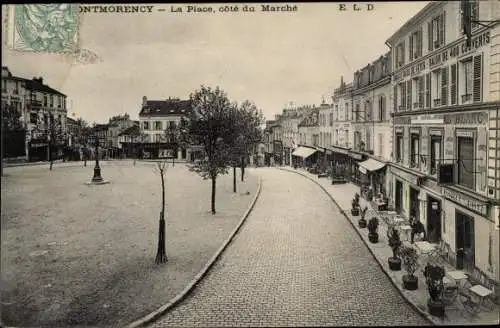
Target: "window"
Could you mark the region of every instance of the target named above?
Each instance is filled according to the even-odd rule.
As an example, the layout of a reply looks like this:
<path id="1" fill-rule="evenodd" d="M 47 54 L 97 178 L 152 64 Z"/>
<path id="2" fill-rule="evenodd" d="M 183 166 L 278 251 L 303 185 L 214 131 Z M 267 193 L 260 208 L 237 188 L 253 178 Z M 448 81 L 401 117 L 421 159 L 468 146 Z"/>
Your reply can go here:
<path id="1" fill-rule="evenodd" d="M 378 115 L 379 121 L 384 121 L 386 118 L 386 99 L 384 95 L 380 95 L 382 96 L 379 96 L 378 107 Z"/>
<path id="2" fill-rule="evenodd" d="M 460 70 L 459 75 L 459 79 L 458 84 L 460 97 L 463 104 L 474 102 L 480 102 L 482 99 L 482 56 L 478 55 L 467 59 L 459 63 Z"/>
<path id="3" fill-rule="evenodd" d="M 61 100 L 61 97 L 57 97 L 58 107 L 59 108 L 61 108 L 61 102 L 62 104 Z"/>
<path id="4" fill-rule="evenodd" d="M 450 82 L 450 101 L 451 105 L 456 105 L 458 101 L 457 100 L 457 88 L 458 76 L 458 72 L 457 70 L 458 66 L 457 64 L 453 64 L 450 68 L 451 81 Z"/>
<path id="5" fill-rule="evenodd" d="M 360 109 L 360 105 L 358 102 L 356 105 L 355 116 L 355 120 L 357 123 L 360 119 L 360 113 L 359 115 Z"/>
<path id="6" fill-rule="evenodd" d="M 428 48 L 430 52 L 441 47 L 445 44 L 445 12 L 442 13 L 431 20 L 428 24 Z"/>
<path id="7" fill-rule="evenodd" d="M 366 100 L 364 106 L 364 118 L 361 118 L 365 121 L 371 121 L 372 115 L 372 109 L 371 102 L 368 100 Z"/>
<path id="8" fill-rule="evenodd" d="M 19 94 L 19 84 L 16 80 L 15 84 L 15 88 L 13 92 L 15 94 Z"/>
<path id="9" fill-rule="evenodd" d="M 63 98 L 63 108 L 66 108 L 66 98 Z"/>
<path id="10" fill-rule="evenodd" d="M 433 100 L 433 106 L 440 106 L 441 104 L 441 73 L 440 69 L 436 70 L 437 71 L 432 72 L 433 78 L 433 83 L 432 81 L 433 88 L 432 92 Z"/>
<path id="11" fill-rule="evenodd" d="M 458 184 L 471 189 L 474 189 L 474 161 L 473 159 L 475 155 L 474 152 L 474 138 L 471 132 L 469 133 L 464 133 L 460 135 L 457 135 L 457 147 L 458 167 L 457 171 L 458 175 Z"/>
<path id="12" fill-rule="evenodd" d="M 335 131 L 335 145 L 338 145 L 339 143 L 339 131 L 337 128 Z"/>
<path id="13" fill-rule="evenodd" d="M 447 67 L 443 67 L 441 70 L 441 105 L 447 105 L 448 103 L 448 84 L 449 68 Z"/>
<path id="14" fill-rule="evenodd" d="M 470 0 L 471 10 L 471 20 L 474 21 L 478 21 L 479 19 L 479 1 L 475 0 Z M 480 25 L 476 23 L 473 22 L 471 28 L 472 26 L 472 30 L 476 29 L 476 28 L 480 27 Z M 463 35 L 464 31 L 462 29 L 462 22 L 461 18 L 463 17 L 460 17 L 460 30 Z"/>
<path id="15" fill-rule="evenodd" d="M 333 113 L 330 113 L 329 116 L 329 126 L 333 126 Z"/>
<path id="16" fill-rule="evenodd" d="M 2 80 L 2 92 L 6 92 L 7 90 L 7 82 L 6 80 Z"/>
<path id="17" fill-rule="evenodd" d="M 403 158 L 404 151 L 403 134 L 401 133 L 397 133 L 396 136 L 396 154 L 395 158 L 396 162 L 402 162 Z"/>
<path id="18" fill-rule="evenodd" d="M 47 106 L 48 101 L 48 97 L 45 93 L 44 95 L 44 106 Z"/>
<path id="19" fill-rule="evenodd" d="M 51 93 L 50 98 L 50 107 L 53 107 L 54 105 L 54 97 Z"/>
<path id="20" fill-rule="evenodd" d="M 430 72 L 426 74 L 425 80 L 426 78 L 425 95 L 425 106 L 426 108 L 430 108 L 431 106 L 431 93 L 432 87 L 431 89 L 432 81 L 432 73 Z"/>
<path id="21" fill-rule="evenodd" d="M 160 121 L 156 121 L 155 120 L 154 125 L 155 130 L 162 130 L 162 122 Z"/>
<path id="22" fill-rule="evenodd" d="M 410 148 L 411 155 L 410 160 L 410 167 L 418 167 L 419 165 L 420 149 L 420 139 L 418 134 L 411 134 L 410 143 L 411 141 Z"/>
<path id="23" fill-rule="evenodd" d="M 430 142 L 430 171 L 431 175 L 436 175 L 437 173 L 437 167 L 442 157 L 442 137 L 437 135 L 431 135 Z"/>
<path id="24" fill-rule="evenodd" d="M 421 27 L 420 29 L 412 33 L 409 38 L 409 55 L 410 61 L 414 59 L 416 59 L 422 56 L 422 36 L 423 32 Z"/>
<path id="25" fill-rule="evenodd" d="M 344 119 L 349 120 L 349 114 L 348 116 L 349 110 L 349 105 L 346 101 L 345 105 L 346 117 L 346 118 Z"/>
<path id="26" fill-rule="evenodd" d="M 30 123 L 33 124 L 37 124 L 38 120 L 38 114 L 36 113 L 30 113 Z"/>
<path id="27" fill-rule="evenodd" d="M 420 88 L 419 77 L 412 79 L 412 93 L 413 109 L 418 109 L 420 108 L 419 104 Z"/>
<path id="28" fill-rule="evenodd" d="M 378 156 L 382 157 L 383 155 L 383 135 L 382 133 L 378 133 Z"/>
<path id="29" fill-rule="evenodd" d="M 169 125 L 168 125 L 170 129 L 175 129 L 176 127 L 176 122 L 174 121 L 169 121 Z"/>
<path id="30" fill-rule="evenodd" d="M 335 116 L 335 120 L 338 121 L 338 105 L 335 105 L 335 112 L 334 110 Z"/>
<path id="31" fill-rule="evenodd" d="M 398 106 L 398 110 L 401 111 L 405 111 L 406 109 L 407 91 L 407 86 L 406 82 L 404 82 L 399 84 L 399 90 L 398 94 L 400 95 L 399 99 L 400 101 Z"/>
<path id="32" fill-rule="evenodd" d="M 143 129 L 145 130 L 149 130 L 149 122 L 148 121 L 144 121 L 143 124 Z"/>
<path id="33" fill-rule="evenodd" d="M 395 67 L 396 69 L 402 67 L 405 63 L 405 42 L 403 41 L 396 46 L 395 55 Z"/>
<path id="34" fill-rule="evenodd" d="M 418 78 L 418 92 L 417 96 L 418 102 L 418 106 L 415 107 L 420 109 L 424 108 L 425 98 L 425 76 L 423 75 Z"/>
<path id="35" fill-rule="evenodd" d="M 468 59 L 464 61 L 460 64 L 462 68 L 461 74 L 463 83 L 458 83 L 461 87 L 461 98 L 462 104 L 468 103 L 472 101 L 473 83 L 473 65 L 472 58 L 468 58 Z"/>
<path id="36" fill-rule="evenodd" d="M 348 148 L 349 144 L 349 130 L 345 130 L 344 133 L 344 138 L 345 146 L 347 146 Z"/>
<path id="37" fill-rule="evenodd" d="M 370 131 L 367 128 L 366 133 L 366 148 L 364 148 L 368 151 L 374 150 L 372 148 L 372 139 Z"/>

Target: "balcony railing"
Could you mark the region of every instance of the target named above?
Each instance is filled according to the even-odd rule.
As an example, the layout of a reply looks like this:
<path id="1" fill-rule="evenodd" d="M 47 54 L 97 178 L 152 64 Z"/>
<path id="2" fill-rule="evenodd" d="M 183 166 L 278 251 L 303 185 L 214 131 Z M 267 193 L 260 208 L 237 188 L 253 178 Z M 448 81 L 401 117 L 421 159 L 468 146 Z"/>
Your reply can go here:
<path id="1" fill-rule="evenodd" d="M 441 99 L 434 99 L 434 106 L 440 106 L 441 104 Z"/>
<path id="2" fill-rule="evenodd" d="M 463 104 L 468 103 L 472 101 L 472 94 L 465 94 L 461 96 L 462 98 L 462 102 Z"/>

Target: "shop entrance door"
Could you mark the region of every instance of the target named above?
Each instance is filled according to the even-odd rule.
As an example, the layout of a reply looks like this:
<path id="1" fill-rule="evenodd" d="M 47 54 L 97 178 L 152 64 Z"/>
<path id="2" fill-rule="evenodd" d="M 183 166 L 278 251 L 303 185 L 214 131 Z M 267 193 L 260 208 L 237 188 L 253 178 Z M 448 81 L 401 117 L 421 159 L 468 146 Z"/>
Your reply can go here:
<path id="1" fill-rule="evenodd" d="M 456 210 L 456 217 L 455 215 L 456 225 L 456 250 L 457 258 L 456 265 L 457 269 L 465 269 L 470 272 L 474 269 L 475 263 L 475 251 L 474 228 L 474 222 L 473 217 L 467 215 Z"/>
<path id="2" fill-rule="evenodd" d="M 402 208 L 403 192 L 403 186 L 401 181 L 397 180 L 396 179 L 395 194 L 395 209 L 397 213 L 401 213 Z"/>
<path id="3" fill-rule="evenodd" d="M 429 196 L 427 203 L 427 231 L 428 241 L 432 243 L 438 243 L 441 239 L 441 202 L 433 197 Z"/>
<path id="4" fill-rule="evenodd" d="M 419 201 L 418 197 L 419 193 L 419 190 L 415 189 L 410 187 L 410 217 L 414 217 L 415 218 L 420 219 L 419 214 Z"/>

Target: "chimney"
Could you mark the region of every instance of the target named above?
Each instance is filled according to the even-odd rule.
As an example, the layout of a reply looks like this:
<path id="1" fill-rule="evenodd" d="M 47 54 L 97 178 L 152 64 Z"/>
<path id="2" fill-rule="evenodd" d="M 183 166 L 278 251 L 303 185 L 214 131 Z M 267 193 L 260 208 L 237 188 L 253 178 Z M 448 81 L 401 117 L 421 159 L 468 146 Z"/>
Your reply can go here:
<path id="1" fill-rule="evenodd" d="M 147 98 L 148 97 L 144 96 L 142 98 L 142 105 L 143 107 L 146 106 L 147 102 Z"/>

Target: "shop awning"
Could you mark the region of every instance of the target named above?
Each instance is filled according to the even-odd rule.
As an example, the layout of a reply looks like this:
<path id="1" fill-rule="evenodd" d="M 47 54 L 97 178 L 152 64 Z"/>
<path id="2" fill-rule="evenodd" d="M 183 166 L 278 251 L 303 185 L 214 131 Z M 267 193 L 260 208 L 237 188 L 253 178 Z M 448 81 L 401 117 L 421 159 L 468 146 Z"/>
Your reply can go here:
<path id="1" fill-rule="evenodd" d="M 304 158 L 306 158 L 310 156 L 316 152 L 317 150 L 315 149 L 303 147 L 299 147 L 293 151 L 292 155 Z"/>
<path id="2" fill-rule="evenodd" d="M 386 164 L 370 158 L 370 159 L 367 160 L 359 163 L 359 171 L 363 173 L 365 173 L 368 171 L 372 172 L 375 171 L 379 170 L 385 167 Z"/>

